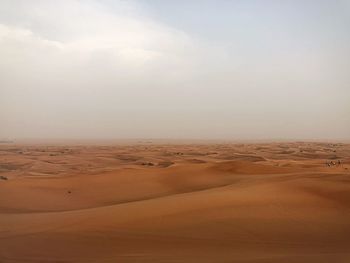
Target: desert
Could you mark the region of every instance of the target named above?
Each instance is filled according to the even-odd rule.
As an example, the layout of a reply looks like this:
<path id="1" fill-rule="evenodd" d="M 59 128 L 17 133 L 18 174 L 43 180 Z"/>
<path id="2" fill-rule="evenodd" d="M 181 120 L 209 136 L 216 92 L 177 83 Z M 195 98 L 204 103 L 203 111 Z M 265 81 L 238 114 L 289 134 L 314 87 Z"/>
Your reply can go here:
<path id="1" fill-rule="evenodd" d="M 259 262 L 350 262 L 350 145 L 345 143 L 300 142 L 250 143 L 173 143 L 142 141 L 116 144 L 82 144 L 78 145 L 52 144 L 26 144 L 4 143 L 0 145 L 0 212 L 0 262 Z"/>
<path id="2" fill-rule="evenodd" d="M 350 263 L 350 0 L 284 0 L 201 0 L 59 0 L 0 0 L 0 263 L 331 263 Z"/>

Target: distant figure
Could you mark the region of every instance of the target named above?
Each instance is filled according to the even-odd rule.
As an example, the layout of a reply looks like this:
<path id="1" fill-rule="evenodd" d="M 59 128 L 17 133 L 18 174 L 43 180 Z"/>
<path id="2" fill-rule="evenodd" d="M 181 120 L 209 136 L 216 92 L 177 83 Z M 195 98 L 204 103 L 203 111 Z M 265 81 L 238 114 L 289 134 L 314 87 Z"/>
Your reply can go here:
<path id="1" fill-rule="evenodd" d="M 341 165 L 341 160 L 338 160 L 338 165 Z"/>

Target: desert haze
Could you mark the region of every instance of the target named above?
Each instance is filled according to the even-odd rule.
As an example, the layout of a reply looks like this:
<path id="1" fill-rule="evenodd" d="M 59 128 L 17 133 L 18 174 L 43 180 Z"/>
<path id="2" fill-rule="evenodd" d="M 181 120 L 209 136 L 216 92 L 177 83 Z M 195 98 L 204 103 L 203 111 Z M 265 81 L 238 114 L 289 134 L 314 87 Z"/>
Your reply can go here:
<path id="1" fill-rule="evenodd" d="M 0 262 L 258 262 L 308 262 L 350 262 L 350 144 L 309 142 L 240 144 L 224 143 L 169 144 L 146 141 L 133 143 L 103 146 L 93 145 L 33 145 L 1 144 L 0 149 L 1 162 L 0 167 Z"/>
<path id="2" fill-rule="evenodd" d="M 268 263 L 350 263 L 350 0 L 35 0 L 0 0 L 0 263 Z"/>

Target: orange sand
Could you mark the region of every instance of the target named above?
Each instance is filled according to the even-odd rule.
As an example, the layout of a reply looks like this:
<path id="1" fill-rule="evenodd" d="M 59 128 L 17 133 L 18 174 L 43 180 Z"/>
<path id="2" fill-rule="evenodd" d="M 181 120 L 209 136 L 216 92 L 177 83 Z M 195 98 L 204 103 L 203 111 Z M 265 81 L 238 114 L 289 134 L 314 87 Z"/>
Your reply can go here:
<path id="1" fill-rule="evenodd" d="M 0 144 L 0 175 L 9 179 L 0 181 L 0 262 L 246 262 L 268 263 L 273 262 L 350 262 L 350 144 L 306 143 L 220 144 L 187 144 L 183 145 L 142 143 L 129 145 L 99 146 L 62 146 Z M 335 161 L 342 160 L 342 165 L 325 166 L 326 161 Z"/>

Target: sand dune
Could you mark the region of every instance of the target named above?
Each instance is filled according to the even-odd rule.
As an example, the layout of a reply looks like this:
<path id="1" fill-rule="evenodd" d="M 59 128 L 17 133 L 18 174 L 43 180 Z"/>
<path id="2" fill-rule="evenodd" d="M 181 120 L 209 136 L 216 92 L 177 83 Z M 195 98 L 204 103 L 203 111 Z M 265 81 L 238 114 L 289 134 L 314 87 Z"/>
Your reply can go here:
<path id="1" fill-rule="evenodd" d="M 0 174 L 9 180 L 0 180 L 0 262 L 260 262 L 350 262 L 350 145 L 344 144 L 310 143 L 230 144 L 189 144 L 185 145 L 138 143 L 128 145 L 106 146 L 66 146 L 0 145 Z M 325 162 L 341 160 L 341 164 L 328 167 Z"/>

